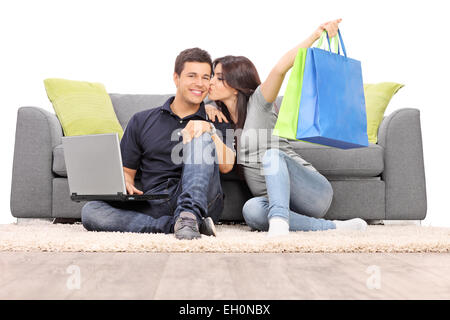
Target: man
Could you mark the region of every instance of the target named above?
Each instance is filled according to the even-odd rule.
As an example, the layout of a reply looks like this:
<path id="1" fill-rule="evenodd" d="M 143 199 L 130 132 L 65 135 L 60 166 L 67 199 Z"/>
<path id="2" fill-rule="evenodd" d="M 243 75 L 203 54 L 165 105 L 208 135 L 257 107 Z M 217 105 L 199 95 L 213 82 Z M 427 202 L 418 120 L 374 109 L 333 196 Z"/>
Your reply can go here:
<path id="1" fill-rule="evenodd" d="M 197 48 L 183 50 L 176 59 L 173 78 L 177 89 L 175 97 L 171 97 L 163 106 L 139 112 L 132 116 L 127 126 L 121 141 L 121 149 L 126 187 L 128 194 L 143 194 L 168 193 L 170 198 L 131 203 L 96 201 L 88 202 L 82 209 L 82 223 L 87 230 L 104 231 L 174 233 L 177 239 L 198 239 L 202 234 L 215 236 L 214 222 L 218 221 L 223 209 L 223 196 L 219 172 L 228 173 L 233 167 L 235 155 L 232 145 L 232 138 L 226 139 L 226 123 L 216 123 L 222 128 L 216 131 L 215 126 L 207 118 L 203 101 L 208 93 L 212 71 L 212 62 L 209 54 L 205 51 Z M 140 168 L 143 191 L 137 189 L 134 183 L 138 168 Z M 220 135 L 229 142 L 229 146 L 223 143 Z"/>

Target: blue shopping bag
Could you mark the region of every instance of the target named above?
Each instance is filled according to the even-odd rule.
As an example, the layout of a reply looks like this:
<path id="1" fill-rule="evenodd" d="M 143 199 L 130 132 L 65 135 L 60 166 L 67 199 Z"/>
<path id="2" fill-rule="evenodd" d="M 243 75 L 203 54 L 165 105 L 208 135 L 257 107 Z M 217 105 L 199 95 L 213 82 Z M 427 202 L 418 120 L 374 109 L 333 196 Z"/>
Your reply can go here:
<path id="1" fill-rule="evenodd" d="M 339 42 L 338 46 L 338 54 L 331 52 L 330 40 L 326 34 L 330 50 L 325 50 L 317 48 L 308 48 L 305 65 L 300 104 L 296 139 L 323 145 L 344 149 L 368 147 L 367 122 L 363 82 L 360 61 L 348 58 L 340 31 L 338 30 L 339 38 L 344 56 L 340 55 Z"/>

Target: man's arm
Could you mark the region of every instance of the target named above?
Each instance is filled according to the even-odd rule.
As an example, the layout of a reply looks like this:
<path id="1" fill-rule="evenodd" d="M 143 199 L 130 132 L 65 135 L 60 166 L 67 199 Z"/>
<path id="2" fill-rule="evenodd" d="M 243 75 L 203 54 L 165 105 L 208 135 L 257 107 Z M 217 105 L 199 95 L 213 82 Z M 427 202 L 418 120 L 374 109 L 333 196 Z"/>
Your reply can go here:
<path id="1" fill-rule="evenodd" d="M 134 185 L 134 181 L 137 170 L 135 170 L 125 167 L 123 167 L 125 182 L 128 195 L 129 194 L 143 194 L 143 192 L 142 191 L 137 189 Z"/>
<path id="2" fill-rule="evenodd" d="M 132 169 L 129 167 L 138 168 L 139 166 L 141 155 L 141 150 L 139 138 L 140 136 L 138 133 L 140 130 L 139 120 L 137 116 L 139 114 L 134 114 L 130 119 L 125 130 L 122 138 L 120 144 L 122 159 L 124 177 L 126 188 L 128 194 L 143 194 L 143 192 L 134 187 L 134 180 L 136 175 L 137 169 Z"/>

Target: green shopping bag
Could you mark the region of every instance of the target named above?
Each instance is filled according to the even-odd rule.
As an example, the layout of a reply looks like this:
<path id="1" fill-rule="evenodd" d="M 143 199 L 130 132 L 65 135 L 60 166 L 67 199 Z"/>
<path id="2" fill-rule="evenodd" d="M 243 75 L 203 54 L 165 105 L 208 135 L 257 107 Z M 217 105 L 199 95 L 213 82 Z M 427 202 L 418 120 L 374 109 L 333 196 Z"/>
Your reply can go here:
<path id="1" fill-rule="evenodd" d="M 272 134 L 281 137 L 289 139 L 296 139 L 298 120 L 300 102 L 302 83 L 307 51 L 307 48 L 299 48 L 289 79 L 278 115 L 277 121 Z"/>

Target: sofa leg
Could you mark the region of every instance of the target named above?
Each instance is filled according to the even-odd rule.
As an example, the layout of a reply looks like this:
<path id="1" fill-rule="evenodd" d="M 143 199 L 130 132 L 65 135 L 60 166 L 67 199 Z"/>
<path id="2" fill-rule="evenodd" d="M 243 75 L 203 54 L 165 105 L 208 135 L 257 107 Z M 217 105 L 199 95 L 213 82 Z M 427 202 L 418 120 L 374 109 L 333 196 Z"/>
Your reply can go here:
<path id="1" fill-rule="evenodd" d="M 81 219 L 73 218 L 56 218 L 53 220 L 53 224 L 70 224 L 81 223 Z"/>
<path id="2" fill-rule="evenodd" d="M 384 225 L 384 221 L 382 220 L 377 220 L 374 219 L 370 220 L 366 220 L 367 224 L 370 225 Z"/>
<path id="3" fill-rule="evenodd" d="M 377 220 L 373 219 L 375 220 L 366 220 L 367 224 L 370 225 L 416 225 L 421 226 L 421 220 Z"/>
<path id="4" fill-rule="evenodd" d="M 53 222 L 54 218 L 17 218 L 17 224 L 23 225 L 32 224 L 49 224 Z"/>

